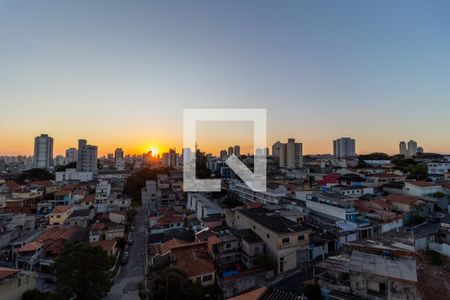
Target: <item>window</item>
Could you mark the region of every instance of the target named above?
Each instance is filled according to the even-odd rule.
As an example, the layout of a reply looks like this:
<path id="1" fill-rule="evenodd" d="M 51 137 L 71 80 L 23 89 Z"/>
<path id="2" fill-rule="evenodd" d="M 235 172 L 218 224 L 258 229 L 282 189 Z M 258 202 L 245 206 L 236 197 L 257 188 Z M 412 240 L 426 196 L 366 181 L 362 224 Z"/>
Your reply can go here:
<path id="1" fill-rule="evenodd" d="M 202 280 L 204 281 L 202 282 L 207 282 L 212 280 L 213 279 L 212 275 L 205 275 L 207 276 L 203 276 Z"/>
<path id="2" fill-rule="evenodd" d="M 290 242 L 290 241 L 289 237 L 286 237 L 282 239 L 282 244 L 286 244 Z"/>
<path id="3" fill-rule="evenodd" d="M 266 236 L 268 238 L 270 238 L 270 234 L 267 233 Z"/>
<path id="4" fill-rule="evenodd" d="M 302 241 L 305 240 L 305 236 L 303 235 L 299 235 L 298 237 L 298 241 Z"/>
<path id="5" fill-rule="evenodd" d="M 226 244 L 226 248 L 231 248 L 231 244 L 227 243 L 229 244 Z"/>

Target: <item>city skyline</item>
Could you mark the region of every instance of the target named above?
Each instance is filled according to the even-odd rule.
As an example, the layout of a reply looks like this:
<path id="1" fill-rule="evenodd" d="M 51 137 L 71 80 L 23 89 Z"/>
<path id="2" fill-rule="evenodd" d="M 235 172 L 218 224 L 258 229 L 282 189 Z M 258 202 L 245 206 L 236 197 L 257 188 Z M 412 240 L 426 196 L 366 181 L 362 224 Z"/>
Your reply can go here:
<path id="1" fill-rule="evenodd" d="M 63 154 L 66 149 L 75 146 L 78 138 L 86 138 L 99 147 L 100 156 L 113 151 L 117 147 L 123 147 L 126 153 L 142 153 L 152 147 L 164 152 L 171 147 L 182 148 L 182 112 L 184 108 L 267 108 L 269 146 L 278 140 L 286 140 L 291 137 L 303 143 L 305 154 L 332 152 L 329 142 L 341 136 L 350 136 L 358 140 L 358 153 L 380 152 L 397 153 L 399 141 L 411 138 L 420 142 L 428 152 L 450 153 L 450 134 L 435 129 L 450 127 L 446 112 L 450 109 L 449 94 L 450 63 L 448 56 L 450 41 L 447 34 L 450 24 L 445 12 L 450 8 L 446 1 L 435 1 L 433 5 L 419 1 L 387 1 L 374 3 L 353 1 L 331 5 L 326 1 L 302 2 L 287 2 L 283 5 L 263 1 L 243 3 L 230 1 L 214 5 L 202 1 L 192 2 L 153 3 L 139 2 L 127 5 L 105 2 L 71 4 L 71 9 L 52 1 L 25 4 L 11 1 L 0 4 L 0 29 L 0 37 L 4 46 L 0 49 L 0 102 L 4 113 L 0 122 L 0 155 L 32 154 L 32 138 L 44 132 L 55 138 L 54 154 Z M 239 131 L 235 139 L 218 144 L 216 140 L 198 142 L 203 151 L 211 152 L 245 138 Z"/>

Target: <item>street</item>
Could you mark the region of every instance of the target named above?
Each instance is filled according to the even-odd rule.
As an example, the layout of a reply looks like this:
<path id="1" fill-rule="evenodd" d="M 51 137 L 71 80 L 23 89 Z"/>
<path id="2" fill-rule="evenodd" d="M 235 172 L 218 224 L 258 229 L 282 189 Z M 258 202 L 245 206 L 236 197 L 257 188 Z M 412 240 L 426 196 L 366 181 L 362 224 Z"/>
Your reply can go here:
<path id="1" fill-rule="evenodd" d="M 139 290 L 139 283 L 143 281 L 144 277 L 147 234 L 145 225 L 146 219 L 146 209 L 142 207 L 137 209 L 137 214 L 133 223 L 135 230 L 132 235 L 134 243 L 129 246 L 129 259 L 127 263 L 121 266 L 121 268 L 108 295 L 104 298 L 105 300 L 136 299 L 140 299 L 138 294 Z"/>

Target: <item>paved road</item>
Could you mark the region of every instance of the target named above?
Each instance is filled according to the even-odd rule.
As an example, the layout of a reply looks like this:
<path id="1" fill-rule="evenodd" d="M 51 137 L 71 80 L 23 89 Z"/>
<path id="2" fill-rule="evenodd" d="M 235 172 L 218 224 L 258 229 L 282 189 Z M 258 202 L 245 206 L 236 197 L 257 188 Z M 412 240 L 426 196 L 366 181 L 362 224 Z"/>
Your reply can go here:
<path id="1" fill-rule="evenodd" d="M 133 233 L 134 244 L 129 247 L 129 259 L 127 264 L 121 266 L 120 274 L 116 278 L 114 284 L 109 293 L 105 298 L 105 300 L 127 300 L 140 299 L 138 295 L 138 284 L 143 281 L 144 277 L 145 259 L 145 250 L 147 238 L 145 223 L 146 219 L 146 209 L 141 207 L 137 210 L 137 214 L 133 224 L 136 229 Z"/>

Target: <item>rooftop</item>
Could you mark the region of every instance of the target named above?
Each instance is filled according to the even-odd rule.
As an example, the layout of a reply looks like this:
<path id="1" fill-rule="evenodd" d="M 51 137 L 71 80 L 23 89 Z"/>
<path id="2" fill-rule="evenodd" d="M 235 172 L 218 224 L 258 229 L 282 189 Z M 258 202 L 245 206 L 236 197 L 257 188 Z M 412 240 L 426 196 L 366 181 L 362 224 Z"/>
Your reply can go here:
<path id="1" fill-rule="evenodd" d="M 390 278 L 394 280 L 401 280 L 415 283 L 417 282 L 416 263 L 416 259 L 398 258 L 394 259 L 390 258 L 384 258 L 383 256 L 379 255 L 370 254 L 354 250 L 350 257 L 350 270 L 365 273 L 373 274 Z"/>
<path id="2" fill-rule="evenodd" d="M 69 205 L 59 205 L 55 207 L 52 211 L 52 213 L 65 213 L 73 207 Z"/>
<path id="3" fill-rule="evenodd" d="M 264 227 L 274 232 L 281 233 L 287 233 L 300 232 L 311 229 L 310 227 L 304 224 L 299 224 L 283 217 L 277 213 L 272 212 L 264 208 L 253 208 L 251 209 L 239 210 L 237 211 L 246 216 Z"/>
<path id="4" fill-rule="evenodd" d="M 258 243 L 263 241 L 261 239 L 253 230 L 249 229 L 245 229 L 241 230 L 237 230 L 232 232 L 239 238 L 249 243 Z"/>
<path id="5" fill-rule="evenodd" d="M 440 185 L 435 183 L 424 181 L 410 181 L 405 183 L 408 184 L 416 186 L 422 188 L 436 187 L 440 187 Z"/>

